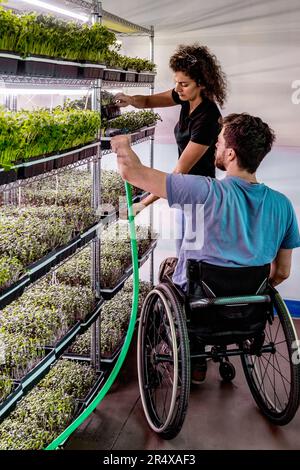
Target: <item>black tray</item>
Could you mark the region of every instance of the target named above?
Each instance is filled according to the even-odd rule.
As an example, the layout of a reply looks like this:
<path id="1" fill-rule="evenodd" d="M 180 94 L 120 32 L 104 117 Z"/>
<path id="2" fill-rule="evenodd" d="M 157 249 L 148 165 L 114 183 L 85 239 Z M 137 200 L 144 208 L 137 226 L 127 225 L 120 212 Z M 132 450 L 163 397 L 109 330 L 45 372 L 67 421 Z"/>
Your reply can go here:
<path id="1" fill-rule="evenodd" d="M 55 170 L 66 167 L 67 166 L 77 162 L 79 159 L 79 151 L 75 151 L 75 152 L 70 153 L 62 156 L 53 160 L 54 164 L 54 168 Z"/>
<path id="2" fill-rule="evenodd" d="M 101 359 L 101 363 L 111 364 L 115 362 L 119 355 L 123 346 L 126 336 L 126 334 L 123 334 L 122 338 L 118 341 L 118 343 L 114 349 L 114 350 L 109 353 L 101 353 L 100 357 Z M 101 348 L 101 343 L 100 346 Z"/>
<path id="3" fill-rule="evenodd" d="M 0 169 L 0 186 L 2 185 L 11 183 L 17 181 L 18 177 L 17 169 L 5 170 L 1 168 Z"/>
<path id="4" fill-rule="evenodd" d="M 0 57 L 0 72 L 1 74 L 10 75 L 15 75 L 17 74 L 18 66 L 18 58 L 14 58 Z"/>
<path id="5" fill-rule="evenodd" d="M 103 79 L 106 81 L 121 81 L 121 70 L 112 69 L 106 68 L 108 69 L 104 69 L 104 74 Z"/>
<path id="6" fill-rule="evenodd" d="M 132 83 L 136 82 L 136 77 L 137 73 L 134 71 L 125 71 L 121 73 L 121 81 L 124 82 L 128 82 Z"/>
<path id="7" fill-rule="evenodd" d="M 154 83 L 155 77 L 155 75 L 153 74 L 148 73 L 144 72 L 139 72 L 141 73 L 136 74 L 136 82 L 141 83 Z"/>
<path id="8" fill-rule="evenodd" d="M 131 142 L 134 143 L 140 140 L 145 137 L 145 130 L 141 130 L 137 131 L 131 134 Z"/>
<path id="9" fill-rule="evenodd" d="M 79 66 L 71 64 L 67 64 L 62 62 L 61 63 L 57 63 L 55 64 L 54 75 L 55 78 L 76 79 L 77 79 L 80 73 L 79 72 Z"/>
<path id="10" fill-rule="evenodd" d="M 29 272 L 30 283 L 31 282 L 32 283 L 36 281 L 46 274 L 50 271 L 52 267 L 56 265 L 56 248 L 49 253 L 38 260 L 30 264 L 27 268 Z"/>
<path id="11" fill-rule="evenodd" d="M 145 136 L 148 137 L 153 136 L 155 133 L 155 127 L 150 127 L 150 128 L 145 130 Z"/>
<path id="12" fill-rule="evenodd" d="M 116 284 L 113 288 L 101 288 L 101 285 L 100 288 L 100 292 L 103 299 L 108 300 L 112 299 L 123 287 L 126 281 L 131 275 L 133 272 L 133 266 L 131 265 L 127 267 L 124 273 L 119 279 Z M 138 259 L 139 268 L 140 267 L 147 261 L 157 244 L 157 240 L 153 240 L 151 244 L 147 251 L 140 257 Z"/>
<path id="13" fill-rule="evenodd" d="M 37 77 L 55 77 L 55 63 L 51 62 L 43 62 L 31 60 L 19 61 L 18 66 L 18 75 L 23 75 Z"/>
<path id="14" fill-rule="evenodd" d="M 10 394 L 0 405 L 0 421 L 1 423 L 2 419 L 6 418 L 11 411 L 12 409 L 23 396 L 23 392 L 22 385 L 19 383 L 15 389 Z"/>
<path id="15" fill-rule="evenodd" d="M 86 229 L 84 233 L 80 235 L 80 238 L 78 242 L 78 248 L 86 245 L 95 238 L 97 234 L 97 230 L 99 225 L 99 222 L 97 222 L 90 227 Z"/>
<path id="16" fill-rule="evenodd" d="M 100 288 L 100 292 L 103 299 L 108 300 L 112 299 L 123 287 L 126 281 L 132 273 L 132 268 L 129 267 L 119 279 L 116 284 L 113 288 L 101 288 L 101 285 Z"/>
<path id="17" fill-rule="evenodd" d="M 98 67 L 94 66 L 89 63 L 88 64 L 90 65 L 86 66 L 80 66 L 78 70 L 78 78 L 81 79 L 102 79 L 104 76 L 104 67 Z M 84 62 L 82 63 L 86 63 L 88 62 Z"/>
<path id="18" fill-rule="evenodd" d="M 10 303 L 19 298 L 23 293 L 26 287 L 31 283 L 30 278 L 27 274 L 23 276 L 16 282 L 2 291 L 0 295 L 0 310 Z"/>
<path id="19" fill-rule="evenodd" d="M 114 104 L 109 104 L 107 105 L 102 105 L 101 108 L 101 113 L 102 117 L 108 119 L 108 120 L 113 119 L 119 116 L 120 116 L 121 112 L 120 107 Z"/>
<path id="20" fill-rule="evenodd" d="M 55 160 L 51 160 L 51 159 L 40 162 L 38 162 L 42 158 L 40 157 L 34 157 L 29 160 L 28 161 L 23 163 L 17 170 L 18 170 L 17 175 L 17 179 L 26 179 L 46 173 L 51 171 L 55 168 L 54 167 Z M 38 163 L 34 164 L 35 160 L 36 162 Z"/>
<path id="21" fill-rule="evenodd" d="M 18 162 L 15 168 L 6 171 L 0 167 L 0 186 L 14 182 L 20 179 L 26 179 L 43 174 L 65 167 L 78 161 L 84 160 L 97 154 L 97 150 L 99 142 L 97 139 L 96 141 L 83 145 L 83 146 L 51 153 L 43 156 L 34 157 L 24 162 Z M 81 148 L 85 146 L 88 148 Z"/>
<path id="22" fill-rule="evenodd" d="M 56 250 L 57 254 L 55 260 L 55 264 L 59 263 L 66 259 L 68 257 L 75 253 L 79 245 L 80 239 L 80 235 L 77 235 L 70 241 L 61 249 Z"/>
<path id="23" fill-rule="evenodd" d="M 84 399 L 76 399 L 77 405 L 78 403 L 78 408 L 73 419 L 74 419 L 91 403 L 98 393 L 103 382 L 104 377 L 104 373 L 101 371 L 97 373 L 98 377 L 96 381 L 90 390 L 87 394 Z"/>

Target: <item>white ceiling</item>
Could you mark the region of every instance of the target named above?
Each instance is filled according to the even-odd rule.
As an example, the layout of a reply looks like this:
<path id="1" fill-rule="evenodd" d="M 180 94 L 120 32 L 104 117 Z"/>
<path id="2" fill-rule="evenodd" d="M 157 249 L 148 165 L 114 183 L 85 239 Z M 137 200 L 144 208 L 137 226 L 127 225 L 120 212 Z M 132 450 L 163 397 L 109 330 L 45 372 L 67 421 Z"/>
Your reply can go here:
<path id="1" fill-rule="evenodd" d="M 154 25 L 156 34 L 160 36 L 171 35 L 178 35 L 190 33 L 195 34 L 222 34 L 246 33 L 246 34 L 265 31 L 282 31 L 282 27 L 286 31 L 300 30 L 300 0 L 241 0 L 211 0 L 207 2 L 199 0 L 190 0 L 186 2 L 179 0 L 127 0 L 122 2 L 118 0 L 103 0 L 102 5 L 105 10 L 135 23 L 147 26 Z M 43 0 L 57 6 L 70 8 L 74 11 L 84 11 L 70 0 Z M 13 7 L 30 9 L 30 6 L 21 0 L 9 0 L 8 5 Z"/>

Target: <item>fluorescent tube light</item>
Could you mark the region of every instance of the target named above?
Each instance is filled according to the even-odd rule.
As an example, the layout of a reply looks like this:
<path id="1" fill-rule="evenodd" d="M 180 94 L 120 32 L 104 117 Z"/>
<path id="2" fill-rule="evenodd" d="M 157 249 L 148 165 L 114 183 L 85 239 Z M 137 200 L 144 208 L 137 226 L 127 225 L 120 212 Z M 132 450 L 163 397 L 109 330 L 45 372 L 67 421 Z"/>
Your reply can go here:
<path id="1" fill-rule="evenodd" d="M 85 89 L 40 89 L 32 88 L 34 89 L 8 88 L 0 88 L 0 95 L 64 95 L 77 95 L 79 96 L 89 94 L 91 93 L 91 90 Z"/>
<path id="2" fill-rule="evenodd" d="M 82 14 L 73 12 L 69 10 L 52 5 L 51 4 L 44 1 L 36 0 L 20 0 L 31 5 L 46 9 L 50 11 L 70 17 L 81 21 L 86 22 L 89 20 L 89 16 Z"/>

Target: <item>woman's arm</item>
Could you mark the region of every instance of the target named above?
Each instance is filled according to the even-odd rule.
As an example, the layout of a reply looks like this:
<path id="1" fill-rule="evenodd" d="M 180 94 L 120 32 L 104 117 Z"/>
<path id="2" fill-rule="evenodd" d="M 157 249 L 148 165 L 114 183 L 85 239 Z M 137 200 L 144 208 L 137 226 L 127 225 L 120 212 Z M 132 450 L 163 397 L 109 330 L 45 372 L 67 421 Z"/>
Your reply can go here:
<path id="1" fill-rule="evenodd" d="M 180 173 L 187 174 L 193 167 L 202 157 L 205 153 L 209 147 L 205 145 L 195 143 L 190 141 L 181 155 L 173 172 L 174 173 Z"/>
<path id="2" fill-rule="evenodd" d="M 172 94 L 172 90 L 168 90 L 168 91 L 151 95 L 136 95 L 130 96 L 122 93 L 118 93 L 115 97 L 115 103 L 120 107 L 125 107 L 129 105 L 139 109 L 148 108 L 164 107 L 168 107 L 173 106 L 177 104 L 173 99 Z"/>

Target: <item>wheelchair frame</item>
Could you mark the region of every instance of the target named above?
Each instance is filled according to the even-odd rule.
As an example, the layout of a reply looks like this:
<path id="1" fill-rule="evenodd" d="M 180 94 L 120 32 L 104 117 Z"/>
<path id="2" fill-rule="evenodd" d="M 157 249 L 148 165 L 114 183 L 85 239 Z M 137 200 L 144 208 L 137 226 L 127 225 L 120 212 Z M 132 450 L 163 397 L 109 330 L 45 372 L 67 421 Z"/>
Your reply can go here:
<path id="1" fill-rule="evenodd" d="M 206 359 L 210 358 L 215 362 L 220 362 L 220 374 L 223 380 L 229 382 L 235 378 L 235 368 L 229 361 L 230 356 L 240 356 L 247 382 L 254 399 L 263 414 L 274 424 L 283 425 L 289 423 L 297 411 L 300 400 L 300 364 L 292 363 L 292 356 L 296 353 L 300 359 L 299 345 L 295 328 L 287 308 L 276 289 L 269 286 L 267 295 L 261 295 L 230 297 L 202 298 L 189 304 L 190 310 L 213 306 L 227 306 L 243 304 L 269 303 L 273 306 L 272 314 L 268 316 L 265 328 L 260 336 L 240 341 L 234 349 L 227 349 L 228 345 L 214 344 L 211 351 L 190 354 L 188 332 L 185 307 L 174 285 L 163 282 L 151 291 L 145 300 L 140 319 L 138 335 L 138 376 L 141 397 L 145 415 L 151 429 L 167 440 L 173 438 L 181 431 L 187 410 L 190 386 L 190 361 L 197 358 Z M 280 362 L 284 356 L 288 363 L 289 379 L 280 373 Z M 273 367 L 272 374 L 280 374 L 274 386 L 267 369 Z M 281 351 L 285 347 L 286 358 Z M 280 341 L 275 340 L 280 333 Z"/>

